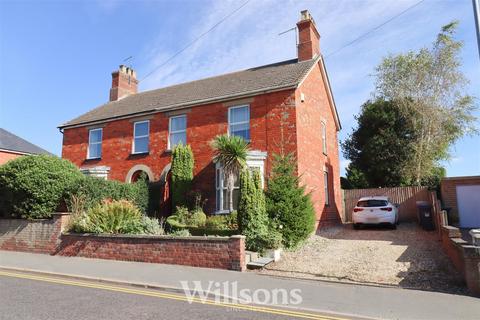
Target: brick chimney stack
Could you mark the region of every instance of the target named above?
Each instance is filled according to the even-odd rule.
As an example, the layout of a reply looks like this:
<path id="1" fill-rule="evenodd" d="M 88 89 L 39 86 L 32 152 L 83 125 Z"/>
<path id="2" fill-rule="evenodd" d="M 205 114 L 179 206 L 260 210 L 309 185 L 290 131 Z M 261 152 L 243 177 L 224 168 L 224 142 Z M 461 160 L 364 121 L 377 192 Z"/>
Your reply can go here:
<path id="1" fill-rule="evenodd" d="M 313 18 L 308 10 L 302 10 L 300 20 L 301 21 L 297 22 L 297 26 L 299 34 L 299 41 L 297 49 L 298 51 L 298 61 L 302 61 L 309 60 L 316 57 L 320 54 L 319 41 L 320 43 L 320 36 L 318 32 Z"/>
<path id="2" fill-rule="evenodd" d="M 110 101 L 116 101 L 121 99 L 129 95 L 137 93 L 138 80 L 136 78 L 136 72 L 132 69 L 124 65 L 120 65 L 119 70 L 112 72 L 112 86 L 110 90 Z"/>

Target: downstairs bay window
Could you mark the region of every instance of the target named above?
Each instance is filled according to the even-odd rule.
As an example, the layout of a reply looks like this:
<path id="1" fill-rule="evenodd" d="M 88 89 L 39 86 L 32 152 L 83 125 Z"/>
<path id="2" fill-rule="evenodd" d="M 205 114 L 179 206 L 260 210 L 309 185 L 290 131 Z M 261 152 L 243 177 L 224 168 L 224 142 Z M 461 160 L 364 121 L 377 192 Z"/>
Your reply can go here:
<path id="1" fill-rule="evenodd" d="M 215 178 L 216 200 L 216 214 L 223 214 L 230 213 L 229 208 L 229 198 L 227 184 L 227 178 L 225 175 L 223 168 L 220 163 L 216 163 L 215 168 Z M 254 151 L 250 151 L 247 156 L 247 167 L 249 171 L 257 170 L 260 172 L 261 180 L 262 187 L 264 187 L 264 162 L 267 156 L 266 152 Z M 240 191 L 239 179 L 238 175 L 234 177 L 233 200 L 233 209 L 237 210 L 238 206 Z"/>

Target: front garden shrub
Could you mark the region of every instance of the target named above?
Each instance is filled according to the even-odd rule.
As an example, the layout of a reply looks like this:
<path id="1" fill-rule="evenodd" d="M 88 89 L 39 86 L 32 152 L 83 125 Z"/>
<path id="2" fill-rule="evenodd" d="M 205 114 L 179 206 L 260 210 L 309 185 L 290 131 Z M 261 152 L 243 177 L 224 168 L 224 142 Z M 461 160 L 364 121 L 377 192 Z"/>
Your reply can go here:
<path id="1" fill-rule="evenodd" d="M 144 178 L 140 177 L 138 181 L 134 183 L 124 183 L 112 180 L 104 180 L 96 177 L 88 176 L 84 176 L 83 178 L 76 181 L 66 193 L 65 197 L 70 210 L 72 210 L 72 197 L 84 197 L 85 209 L 87 210 L 101 203 L 104 199 L 119 200 L 127 200 L 131 202 L 144 213 L 146 213 L 149 202 L 149 192 L 148 181 Z"/>
<path id="2" fill-rule="evenodd" d="M 172 152 L 172 166 L 171 164 L 172 183 L 171 187 L 172 193 L 172 202 L 174 207 L 179 206 L 187 206 L 187 195 L 190 190 L 193 178 L 194 160 L 193 153 L 189 145 L 184 146 L 183 144 L 180 144 L 175 146 Z"/>
<path id="3" fill-rule="evenodd" d="M 71 230 L 75 232 L 90 233 L 124 234 L 140 234 L 144 233 L 144 229 L 145 219 L 140 210 L 130 202 L 125 200 L 120 200 L 106 201 L 106 200 L 89 209 L 74 222 Z"/>
<path id="4" fill-rule="evenodd" d="M 283 245 L 288 248 L 293 248 L 297 246 L 309 236 L 314 231 L 315 215 L 310 195 L 305 193 L 305 188 L 299 185 L 299 179 L 294 171 L 295 165 L 294 160 L 292 155 L 274 155 L 274 163 L 272 169 L 272 175 L 268 183 L 268 188 L 266 192 L 267 213 L 276 226 L 276 230 L 281 231 Z"/>
<path id="5" fill-rule="evenodd" d="M 224 216 L 225 219 L 225 223 L 228 229 L 233 230 L 237 230 L 238 228 L 238 213 L 236 210 L 231 213 Z"/>
<path id="6" fill-rule="evenodd" d="M 265 198 L 261 183 L 260 172 L 256 169 L 253 173 L 248 170 L 244 170 L 240 176 L 240 196 L 238 208 L 238 224 L 241 234 L 246 235 L 246 249 L 254 251 L 260 251 L 260 252 L 274 244 L 274 241 L 269 241 L 269 223 L 266 208 Z"/>
<path id="7" fill-rule="evenodd" d="M 170 231 L 174 231 L 184 229 L 187 227 L 188 220 L 190 215 L 188 208 L 183 206 L 178 206 L 173 214 L 167 218 L 166 223 L 169 230 Z"/>
<path id="8" fill-rule="evenodd" d="M 155 218 L 151 218 L 145 215 L 142 215 L 142 218 L 141 223 L 143 231 L 142 233 L 146 234 L 157 235 L 163 235 L 165 234 L 165 230 L 163 225 L 163 221 L 159 221 L 159 220 Z"/>
<path id="9" fill-rule="evenodd" d="M 169 235 L 183 237 L 187 237 L 191 236 L 191 234 L 189 230 L 187 229 L 182 229 L 174 231 Z"/>
<path id="10" fill-rule="evenodd" d="M 205 226 L 207 229 L 214 230 L 223 230 L 228 228 L 228 225 L 227 225 L 225 216 L 221 216 L 220 215 L 216 216 L 211 216 L 207 218 Z"/>
<path id="11" fill-rule="evenodd" d="M 205 213 L 201 210 L 195 210 L 191 215 L 188 220 L 188 225 L 191 226 L 197 227 L 201 227 L 205 226 L 207 218 Z"/>
<path id="12" fill-rule="evenodd" d="M 20 217 L 30 219 L 50 218 L 52 213 L 56 211 L 62 201 L 65 191 L 69 189 L 79 180 L 83 179 L 83 174 L 78 170 L 76 166 L 67 160 L 61 159 L 55 156 L 45 155 L 33 155 L 31 156 L 24 156 L 10 161 L 0 167 L 0 216 L 9 217 Z"/>

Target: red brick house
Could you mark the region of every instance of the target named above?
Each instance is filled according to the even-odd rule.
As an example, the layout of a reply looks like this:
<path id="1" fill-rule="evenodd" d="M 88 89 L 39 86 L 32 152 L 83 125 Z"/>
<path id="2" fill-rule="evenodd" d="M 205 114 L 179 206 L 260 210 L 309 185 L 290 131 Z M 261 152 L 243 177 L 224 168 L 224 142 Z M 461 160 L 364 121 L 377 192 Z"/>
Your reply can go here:
<path id="1" fill-rule="evenodd" d="M 49 152 L 25 140 L 2 128 L 0 128 L 0 165 L 5 163 L 16 158 L 26 155 L 49 154 Z"/>
<path id="2" fill-rule="evenodd" d="M 119 70 L 112 73 L 112 85 L 109 102 L 60 126 L 63 133 L 63 144 L 62 157 L 70 160 L 87 173 L 127 182 L 134 180 L 140 172 L 145 172 L 151 181 L 167 183 L 171 156 L 170 149 L 177 143 L 181 141 L 190 145 L 195 157 L 194 186 L 207 200 L 206 209 L 208 213 L 224 212 L 226 207 L 225 191 L 226 187 L 221 179 L 222 169 L 212 162 L 213 153 L 209 143 L 217 135 L 226 134 L 239 135 L 250 141 L 251 152 L 248 161 L 249 166 L 258 167 L 267 178 L 272 166 L 272 155 L 282 151 L 295 153 L 297 160 L 297 171 L 313 198 L 318 222 L 338 221 L 341 202 L 339 167 L 339 156 L 337 134 L 341 127 L 319 45 L 320 36 L 308 11 L 302 11 L 301 19 L 297 24 L 299 35 L 298 58 L 264 66 L 149 91 L 137 93 L 137 81 L 135 72 L 128 67 L 120 66 Z"/>

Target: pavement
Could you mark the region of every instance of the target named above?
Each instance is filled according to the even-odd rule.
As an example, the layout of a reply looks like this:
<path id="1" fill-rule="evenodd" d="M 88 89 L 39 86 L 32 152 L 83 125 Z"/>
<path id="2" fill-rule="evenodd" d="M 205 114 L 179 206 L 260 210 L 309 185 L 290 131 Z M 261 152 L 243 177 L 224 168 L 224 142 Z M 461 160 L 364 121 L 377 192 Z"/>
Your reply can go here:
<path id="1" fill-rule="evenodd" d="M 480 312 L 480 299 L 468 296 L 388 287 L 360 285 L 308 280 L 291 279 L 253 273 L 170 265 L 81 258 L 77 257 L 65 257 L 6 251 L 0 251 L 0 268 L 5 270 L 24 271 L 107 282 L 123 285 L 129 284 L 181 293 L 184 293 L 181 280 L 193 287 L 195 281 L 201 281 L 203 288 L 208 288 L 209 282 L 213 281 L 213 289 L 221 287 L 224 282 L 235 283 L 239 291 L 243 289 L 270 291 L 284 289 L 290 292 L 295 289 L 299 291 L 302 298 L 300 304 L 280 306 L 292 309 L 338 315 L 347 318 L 408 319 L 477 319 Z M 222 290 L 221 294 L 232 296 L 231 291 L 228 295 Z"/>

